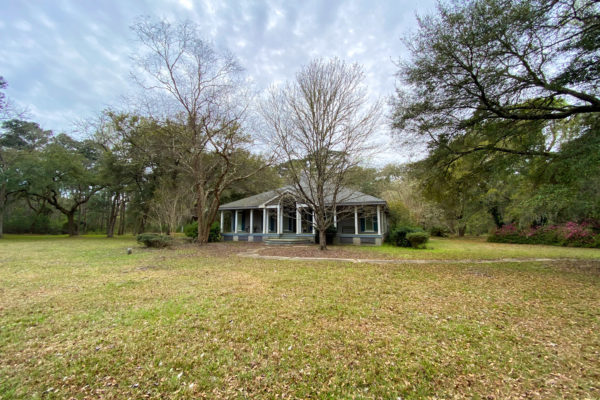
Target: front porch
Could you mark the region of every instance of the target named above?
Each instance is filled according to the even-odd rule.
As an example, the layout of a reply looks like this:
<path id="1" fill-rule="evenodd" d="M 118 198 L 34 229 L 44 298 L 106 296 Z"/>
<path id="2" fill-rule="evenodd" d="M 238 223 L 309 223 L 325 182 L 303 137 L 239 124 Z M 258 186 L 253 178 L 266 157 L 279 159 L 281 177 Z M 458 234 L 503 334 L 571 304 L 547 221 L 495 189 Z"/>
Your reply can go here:
<path id="1" fill-rule="evenodd" d="M 221 210 L 220 217 L 221 233 L 224 241 L 236 241 L 286 243 L 315 243 L 314 212 L 303 204 L 279 202 L 280 203 L 258 207 Z M 338 229 L 333 243 L 359 245 L 364 244 L 381 245 L 387 229 L 387 219 L 382 205 L 343 206 L 338 207 L 334 213 L 332 225 Z"/>

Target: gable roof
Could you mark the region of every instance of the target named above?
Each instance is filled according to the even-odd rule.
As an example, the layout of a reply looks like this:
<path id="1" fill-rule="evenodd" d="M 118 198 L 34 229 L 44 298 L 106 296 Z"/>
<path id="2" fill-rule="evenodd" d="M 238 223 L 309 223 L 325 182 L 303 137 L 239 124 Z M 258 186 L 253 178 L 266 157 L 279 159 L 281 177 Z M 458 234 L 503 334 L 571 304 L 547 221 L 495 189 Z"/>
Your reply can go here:
<path id="1" fill-rule="evenodd" d="M 292 186 L 286 186 L 281 188 L 265 192 L 245 198 L 221 205 L 218 210 L 248 209 L 255 208 L 263 208 L 265 204 L 283 195 L 283 194 L 292 190 Z M 341 188 L 337 197 L 339 206 L 376 204 L 385 205 L 386 201 L 382 199 L 357 191 L 347 188 Z"/>

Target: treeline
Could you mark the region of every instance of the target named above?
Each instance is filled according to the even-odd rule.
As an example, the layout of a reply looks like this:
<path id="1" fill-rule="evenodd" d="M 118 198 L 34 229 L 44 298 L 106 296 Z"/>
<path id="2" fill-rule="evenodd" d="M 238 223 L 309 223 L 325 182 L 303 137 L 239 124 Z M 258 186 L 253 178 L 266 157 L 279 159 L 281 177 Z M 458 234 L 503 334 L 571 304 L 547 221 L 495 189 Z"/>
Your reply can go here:
<path id="1" fill-rule="evenodd" d="M 103 233 L 110 237 L 126 233 L 139 233 L 149 230 L 161 231 L 167 234 L 196 219 L 194 187 L 189 178 L 179 167 L 181 162 L 173 148 L 165 147 L 166 141 L 174 145 L 174 130 L 185 128 L 171 123 L 167 126 L 139 117 L 107 112 L 101 129 L 91 138 L 79 140 L 63 133 L 56 135 L 33 122 L 18 120 L 4 121 L 0 138 L 0 146 L 4 180 L 2 184 L 2 215 L 4 219 L 4 233 L 66 233 L 73 235 L 84 233 Z M 269 190 L 280 184 L 278 174 L 258 157 L 240 149 L 235 156 L 240 176 L 260 170 L 249 178 L 222 192 L 222 201 L 231 201 L 262 190 Z M 221 162 L 216 155 L 208 153 L 214 163 Z"/>
<path id="2" fill-rule="evenodd" d="M 186 127 L 170 122 L 164 124 L 140 116 L 106 112 L 96 133 L 90 138 L 79 140 L 63 133 L 56 135 L 33 122 L 18 120 L 4 121 L 0 135 L 0 145 L 4 178 L 2 188 L 4 233 L 56 233 L 102 233 L 108 236 L 156 231 L 168 234 L 195 220 L 196 195 L 192 179 L 182 166 L 180 148 L 186 144 L 176 142 Z M 485 234 L 507 225 L 529 228 L 570 222 L 595 224 L 600 218 L 600 138 L 598 117 L 582 117 L 551 125 L 537 123 L 522 130 L 541 145 L 551 139 L 555 141 L 556 155 L 550 160 L 543 157 L 523 157 L 517 154 L 474 152 L 448 165 L 451 154 L 438 149 L 421 161 L 405 165 L 388 165 L 382 168 L 353 167 L 347 175 L 347 186 L 384 199 L 388 202 L 391 222 L 393 226 L 418 226 L 435 235 Z M 222 192 L 220 202 L 224 203 L 282 186 L 285 182 L 285 165 L 268 165 L 265 159 L 240 149 L 235 155 L 236 173 L 247 178 L 235 182 Z M 212 164 L 223 162 L 216 154 L 206 153 Z"/>

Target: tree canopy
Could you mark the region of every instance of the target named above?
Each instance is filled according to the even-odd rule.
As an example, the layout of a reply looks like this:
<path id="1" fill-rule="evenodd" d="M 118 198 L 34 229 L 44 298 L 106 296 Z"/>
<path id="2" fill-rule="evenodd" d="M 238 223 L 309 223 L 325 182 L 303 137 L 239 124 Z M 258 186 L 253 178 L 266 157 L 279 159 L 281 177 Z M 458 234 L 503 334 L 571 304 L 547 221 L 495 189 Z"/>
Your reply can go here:
<path id="1" fill-rule="evenodd" d="M 499 151 L 512 152 L 518 151 L 501 142 L 508 137 L 521 134 L 513 128 L 513 121 L 548 121 L 565 119 L 576 115 L 600 112 L 600 102 L 598 82 L 600 75 L 600 27 L 599 4 L 592 0 L 465 0 L 449 3 L 440 3 L 436 14 L 418 18 L 418 31 L 405 39 L 411 58 L 399 62 L 398 76 L 400 83 L 393 104 L 393 126 L 399 135 L 413 135 L 424 137 L 430 145 L 443 146 L 451 139 L 480 124 L 493 121 L 503 125 L 503 134 L 488 142 L 473 144 L 468 150 L 495 152 Z M 518 150 L 521 154 L 551 156 L 550 152 L 531 148 Z"/>

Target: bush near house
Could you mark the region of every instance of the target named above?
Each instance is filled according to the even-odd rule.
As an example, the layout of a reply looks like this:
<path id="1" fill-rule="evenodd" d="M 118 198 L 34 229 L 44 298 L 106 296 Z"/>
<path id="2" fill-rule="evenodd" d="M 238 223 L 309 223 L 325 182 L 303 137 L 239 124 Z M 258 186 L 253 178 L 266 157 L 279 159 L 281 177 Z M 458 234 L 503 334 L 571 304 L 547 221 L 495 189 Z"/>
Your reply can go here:
<path id="1" fill-rule="evenodd" d="M 210 229 L 209 235 L 208 242 L 217 242 L 221 241 L 220 226 L 219 222 L 213 222 Z M 187 237 L 191 237 L 195 240 L 198 236 L 198 225 L 197 220 L 191 223 L 184 226 L 184 233 Z"/>
<path id="2" fill-rule="evenodd" d="M 425 232 L 414 232 L 406 234 L 406 238 L 413 248 L 425 248 L 427 242 L 428 242 L 429 238 L 429 234 Z"/>
<path id="3" fill-rule="evenodd" d="M 424 248 L 425 244 L 429 240 L 429 235 L 423 229 L 418 227 L 404 226 L 399 226 L 391 229 L 389 235 L 389 241 L 396 246 L 401 247 L 405 247 Z"/>
<path id="4" fill-rule="evenodd" d="M 193 222 L 188 224 L 184 226 L 184 234 L 188 237 L 195 239 L 197 239 L 198 233 L 198 225 L 197 221 L 193 221 Z"/>
<path id="5" fill-rule="evenodd" d="M 436 237 L 447 237 L 449 236 L 449 232 L 447 228 L 440 226 L 434 226 L 429 229 L 429 231 L 430 235 Z"/>
<path id="6" fill-rule="evenodd" d="M 515 224 L 508 224 L 498 229 L 489 236 L 487 240 L 490 242 L 507 243 L 528 244 L 538 244 L 555 245 L 575 247 L 600 247 L 600 235 L 594 228 L 594 224 L 587 222 L 582 223 L 568 222 L 562 225 L 556 225 L 533 227 L 526 229 L 519 229 Z"/>
<path id="7" fill-rule="evenodd" d="M 146 233 L 137 235 L 136 239 L 138 243 L 142 243 L 147 247 L 159 248 L 163 248 L 169 246 L 172 241 L 171 237 L 154 233 Z"/>

